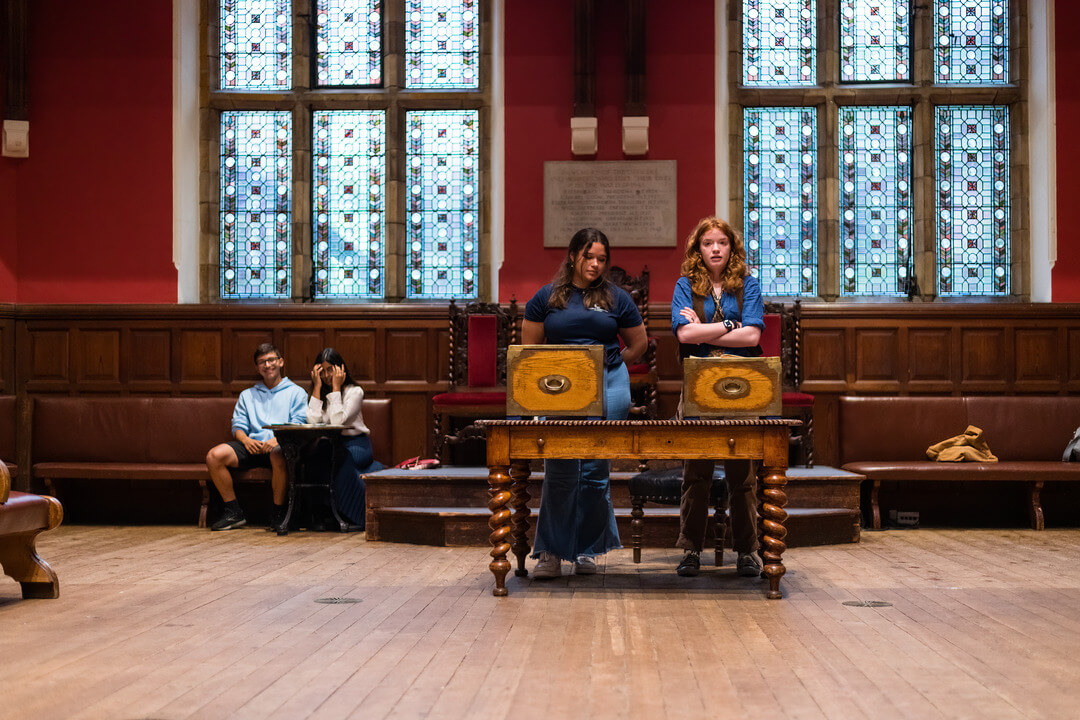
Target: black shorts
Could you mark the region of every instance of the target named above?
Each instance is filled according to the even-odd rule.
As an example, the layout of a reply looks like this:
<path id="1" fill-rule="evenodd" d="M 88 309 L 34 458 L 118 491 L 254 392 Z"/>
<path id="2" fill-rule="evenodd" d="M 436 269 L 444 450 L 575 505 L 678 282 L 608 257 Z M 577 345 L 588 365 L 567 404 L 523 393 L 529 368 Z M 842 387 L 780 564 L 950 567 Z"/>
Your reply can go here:
<path id="1" fill-rule="evenodd" d="M 253 468 L 271 468 L 270 453 L 260 454 L 250 454 L 239 440 L 234 440 L 227 443 L 234 451 L 238 460 L 237 468 L 241 470 L 245 470 Z"/>

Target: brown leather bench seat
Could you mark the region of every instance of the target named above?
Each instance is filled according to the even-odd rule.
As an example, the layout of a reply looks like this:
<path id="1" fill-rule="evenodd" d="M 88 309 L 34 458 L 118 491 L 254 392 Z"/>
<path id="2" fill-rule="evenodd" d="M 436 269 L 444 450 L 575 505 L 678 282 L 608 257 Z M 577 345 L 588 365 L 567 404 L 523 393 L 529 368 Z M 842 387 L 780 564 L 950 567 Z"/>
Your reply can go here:
<path id="1" fill-rule="evenodd" d="M 840 461 L 843 469 L 866 476 L 871 483 L 871 505 L 874 529 L 881 528 L 878 494 L 882 481 L 985 482 L 1027 483 L 1031 526 L 1040 530 L 1045 527 L 1040 493 L 1046 482 L 1080 482 L 1080 463 L 1062 462 L 1060 458 L 1075 429 L 1080 425 L 1080 397 L 1050 396 L 990 396 L 944 397 L 936 396 L 872 397 L 840 397 Z M 990 448 L 1000 461 L 993 463 L 949 463 L 930 461 L 924 453 L 929 446 L 963 432 L 969 424 L 981 428 Z"/>
<path id="2" fill-rule="evenodd" d="M 198 481 L 203 493 L 198 522 L 200 527 L 205 526 L 209 492 L 205 455 L 212 446 L 231 439 L 231 420 L 236 398 L 212 397 L 175 398 L 133 397 L 63 397 L 37 396 L 33 402 L 31 435 L 32 477 L 43 480 L 51 493 L 55 495 L 55 481 L 62 479 L 96 480 L 104 478 L 155 481 L 183 480 Z M 363 408 L 365 421 L 371 431 L 375 457 L 388 463 L 390 456 L 390 400 L 385 398 L 365 398 Z M 254 469 L 233 475 L 239 481 L 270 481 L 268 469 Z"/>

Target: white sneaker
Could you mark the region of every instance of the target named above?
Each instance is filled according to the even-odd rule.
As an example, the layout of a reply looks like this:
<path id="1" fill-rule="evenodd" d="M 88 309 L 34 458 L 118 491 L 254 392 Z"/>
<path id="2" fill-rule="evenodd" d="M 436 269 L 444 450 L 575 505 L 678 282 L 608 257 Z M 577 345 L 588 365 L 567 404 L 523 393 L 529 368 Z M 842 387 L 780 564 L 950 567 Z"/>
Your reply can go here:
<path id="1" fill-rule="evenodd" d="M 552 579 L 560 577 L 562 573 L 561 564 L 561 560 L 552 554 L 545 552 L 541 552 L 534 568 L 533 575 L 534 579 Z"/>
<path id="2" fill-rule="evenodd" d="M 583 555 L 579 555 L 574 564 L 574 572 L 578 575 L 591 575 L 597 573 L 597 567 L 594 557 Z"/>

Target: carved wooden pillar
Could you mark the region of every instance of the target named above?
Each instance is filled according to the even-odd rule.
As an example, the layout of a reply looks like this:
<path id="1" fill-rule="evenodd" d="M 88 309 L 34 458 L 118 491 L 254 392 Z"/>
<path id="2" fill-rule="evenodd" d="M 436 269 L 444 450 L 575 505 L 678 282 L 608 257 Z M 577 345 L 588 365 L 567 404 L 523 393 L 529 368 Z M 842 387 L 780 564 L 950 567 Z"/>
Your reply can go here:
<path id="1" fill-rule="evenodd" d="M 575 0 L 574 7 L 574 102 L 573 113 L 574 117 L 596 117 L 596 81 L 595 24 L 595 0 Z"/>
<path id="2" fill-rule="evenodd" d="M 625 73 L 626 77 L 624 111 L 624 117 L 647 116 L 646 102 L 646 0 L 628 0 L 626 4 L 627 10 L 627 18 L 625 49 Z"/>

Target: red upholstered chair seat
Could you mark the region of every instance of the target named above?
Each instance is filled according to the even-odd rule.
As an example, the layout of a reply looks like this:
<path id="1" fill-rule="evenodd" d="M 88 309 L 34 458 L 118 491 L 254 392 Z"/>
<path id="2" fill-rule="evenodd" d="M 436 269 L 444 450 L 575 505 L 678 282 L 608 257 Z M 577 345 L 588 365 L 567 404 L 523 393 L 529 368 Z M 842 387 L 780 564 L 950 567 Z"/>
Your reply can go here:
<path id="1" fill-rule="evenodd" d="M 646 376 L 650 374 L 650 368 L 648 363 L 637 363 L 628 366 L 628 371 L 631 377 L 636 376 Z"/>
<path id="2" fill-rule="evenodd" d="M 433 403 L 436 408 L 454 409 L 469 406 L 497 407 L 505 410 L 506 402 L 506 392 L 481 392 L 461 391 L 463 392 L 443 393 L 438 394 L 433 397 Z"/>
<path id="3" fill-rule="evenodd" d="M 801 392 L 782 392 L 782 403 L 784 406 L 799 407 L 807 407 L 812 408 L 814 403 L 814 395 Z"/>

